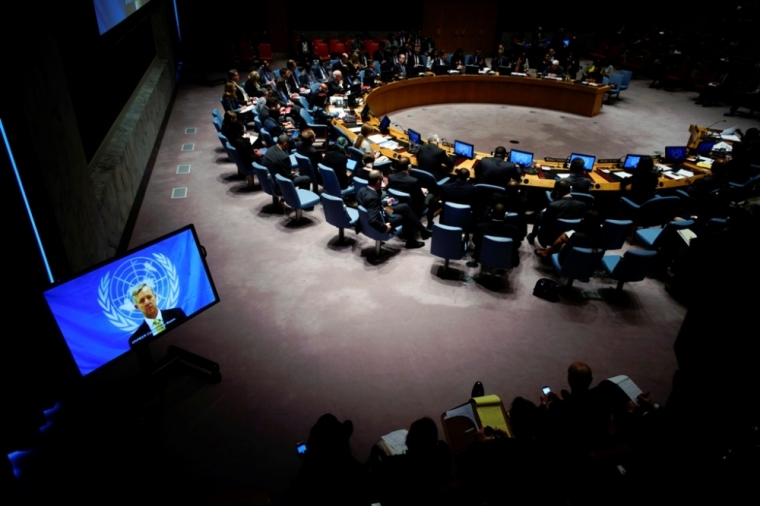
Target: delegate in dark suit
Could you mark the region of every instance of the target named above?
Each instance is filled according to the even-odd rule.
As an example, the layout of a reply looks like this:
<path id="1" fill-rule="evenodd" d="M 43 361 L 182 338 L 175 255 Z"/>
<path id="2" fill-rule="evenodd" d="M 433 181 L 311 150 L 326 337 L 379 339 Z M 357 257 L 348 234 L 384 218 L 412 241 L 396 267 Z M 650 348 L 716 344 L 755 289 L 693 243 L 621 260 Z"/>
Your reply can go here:
<path id="1" fill-rule="evenodd" d="M 276 145 L 268 149 L 262 160 L 262 164 L 269 170 L 273 177 L 278 174 L 292 181 L 296 187 L 304 189 L 309 189 L 310 180 L 307 175 L 296 175 L 293 170 L 292 164 L 289 155 L 285 150 L 287 147 L 287 139 L 284 135 L 279 137 Z"/>
<path id="2" fill-rule="evenodd" d="M 569 196 L 569 193 L 549 204 L 542 213 L 536 224 L 539 228 L 537 235 L 540 243 L 544 245 L 552 245 L 557 238 L 552 236 L 555 222 L 559 219 L 577 219 L 581 218 L 586 209 L 586 204 Z"/>
<path id="3" fill-rule="evenodd" d="M 409 194 L 411 199 L 411 205 L 412 209 L 418 217 L 422 216 L 426 201 L 426 197 L 423 191 L 420 183 L 418 179 L 412 176 L 407 172 L 402 171 L 388 176 L 388 188 Z"/>
<path id="4" fill-rule="evenodd" d="M 160 314 L 165 330 L 160 332 L 164 332 L 175 327 L 188 318 L 181 308 L 168 308 L 170 309 L 161 310 Z M 145 339 L 149 339 L 153 334 L 152 330 L 148 325 L 147 321 L 143 321 L 142 323 L 132 335 L 129 339 L 129 346 L 132 347 L 139 342 Z"/>
<path id="5" fill-rule="evenodd" d="M 463 181 L 458 178 L 439 186 L 439 191 L 442 202 L 449 202 L 467 205 L 473 205 L 474 201 L 475 191 L 474 186 L 465 180 Z"/>
<path id="6" fill-rule="evenodd" d="M 436 145 L 431 143 L 427 143 L 420 146 L 417 156 L 418 165 L 420 169 L 431 173 L 438 180 L 449 177 L 454 167 L 454 163 L 447 155 L 445 151 Z"/>
<path id="7" fill-rule="evenodd" d="M 496 156 L 482 159 L 479 164 L 475 167 L 475 172 L 478 183 L 494 185 L 505 189 L 510 180 L 520 181 L 521 177 L 521 172 L 512 162 L 505 161 L 503 157 Z"/>
<path id="8" fill-rule="evenodd" d="M 571 191 L 577 193 L 589 193 L 591 187 L 592 181 L 588 178 L 584 176 L 572 174 L 566 178 L 571 187 Z"/>

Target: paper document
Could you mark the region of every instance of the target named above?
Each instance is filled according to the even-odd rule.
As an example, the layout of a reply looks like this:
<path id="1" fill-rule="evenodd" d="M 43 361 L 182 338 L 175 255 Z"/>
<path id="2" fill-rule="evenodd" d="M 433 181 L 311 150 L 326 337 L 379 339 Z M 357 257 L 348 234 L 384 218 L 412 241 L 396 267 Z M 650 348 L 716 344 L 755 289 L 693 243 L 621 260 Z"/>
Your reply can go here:
<path id="1" fill-rule="evenodd" d="M 372 143 L 377 144 L 379 144 L 390 139 L 390 136 L 379 134 L 373 134 L 366 138 Z"/>
<path id="2" fill-rule="evenodd" d="M 722 140 L 734 142 L 740 142 L 741 138 L 738 136 L 734 134 L 726 135 L 728 134 L 722 134 L 721 137 Z"/>
<path id="3" fill-rule="evenodd" d="M 486 396 L 473 398 L 481 423 L 481 427 L 489 426 L 493 428 L 499 428 L 511 434 L 511 430 L 504 416 L 501 405 L 501 401 L 499 397 L 495 395 L 490 395 Z"/>
<path id="4" fill-rule="evenodd" d="M 723 150 L 727 152 L 731 152 L 733 147 L 725 142 L 719 142 L 713 146 L 713 151 L 716 151 Z"/>
<path id="5" fill-rule="evenodd" d="M 682 229 L 677 231 L 677 232 L 687 245 L 691 246 L 690 245 L 691 240 L 697 237 L 697 236 L 694 232 L 689 229 Z"/>
<path id="6" fill-rule="evenodd" d="M 360 126 L 356 127 L 349 128 L 349 131 L 356 134 L 360 133 L 362 127 Z"/>
<path id="7" fill-rule="evenodd" d="M 468 403 L 464 405 L 446 412 L 444 419 L 448 419 L 459 416 L 467 418 L 471 420 L 476 427 L 478 426 L 473 409 L 471 404 Z"/>
<path id="8" fill-rule="evenodd" d="M 383 155 L 375 159 L 375 164 L 380 164 L 390 162 L 390 159 Z"/>
<path id="9" fill-rule="evenodd" d="M 671 179 L 676 180 L 684 179 L 685 177 L 676 173 L 671 172 L 667 172 L 662 175 Z"/>
<path id="10" fill-rule="evenodd" d="M 661 164 L 655 164 L 655 167 L 661 171 L 664 172 L 671 171 L 672 169 L 671 167 Z"/>
<path id="11" fill-rule="evenodd" d="M 383 142 L 379 144 L 380 147 L 385 149 L 396 150 L 399 148 L 399 144 L 397 142 L 390 140 Z"/>
<path id="12" fill-rule="evenodd" d="M 684 169 L 682 169 L 678 171 L 677 174 L 686 177 L 693 177 L 694 175 L 695 174 L 691 171 Z"/>
<path id="13" fill-rule="evenodd" d="M 556 175 L 557 180 L 558 179 L 564 179 L 570 177 L 571 174 L 567 173 L 560 173 Z"/>
<path id="14" fill-rule="evenodd" d="M 622 171 L 618 171 L 614 173 L 616 176 L 624 179 L 628 178 L 632 176 L 632 174 Z"/>
<path id="15" fill-rule="evenodd" d="M 515 72 L 512 72 L 511 76 L 513 76 L 524 77 L 528 75 L 524 73 Z"/>
<path id="16" fill-rule="evenodd" d="M 382 435 L 381 441 L 383 449 L 390 455 L 400 455 L 405 453 L 407 449 L 406 443 L 406 439 L 408 432 L 406 429 L 400 429 L 383 436 Z"/>
<path id="17" fill-rule="evenodd" d="M 619 388 L 625 392 L 630 399 L 635 401 L 642 391 L 628 376 L 624 375 L 621 375 L 613 377 L 607 379 L 616 384 Z"/>

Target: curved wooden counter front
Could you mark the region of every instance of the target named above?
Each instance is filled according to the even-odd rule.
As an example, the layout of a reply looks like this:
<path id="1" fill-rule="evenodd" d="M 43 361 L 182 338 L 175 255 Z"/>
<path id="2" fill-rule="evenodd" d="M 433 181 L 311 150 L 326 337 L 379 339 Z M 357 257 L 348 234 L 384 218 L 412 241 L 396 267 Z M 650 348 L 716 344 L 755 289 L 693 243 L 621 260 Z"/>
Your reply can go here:
<path id="1" fill-rule="evenodd" d="M 418 78 L 394 82 L 373 90 L 365 99 L 374 116 L 378 117 L 402 109 L 427 105 L 451 103 L 488 103 L 534 107 L 554 110 L 591 117 L 599 113 L 607 86 L 597 87 L 575 84 L 569 82 L 520 77 L 505 77 L 482 75 L 455 75 Z"/>

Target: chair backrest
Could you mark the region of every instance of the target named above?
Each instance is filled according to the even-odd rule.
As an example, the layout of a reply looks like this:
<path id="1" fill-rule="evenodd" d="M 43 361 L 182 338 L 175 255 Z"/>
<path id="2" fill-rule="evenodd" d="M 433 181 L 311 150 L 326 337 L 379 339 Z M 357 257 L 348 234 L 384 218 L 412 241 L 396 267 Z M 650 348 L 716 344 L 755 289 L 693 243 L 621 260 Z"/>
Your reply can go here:
<path id="1" fill-rule="evenodd" d="M 335 125 L 333 125 L 333 133 L 336 139 L 341 136 L 345 138 L 349 141 L 349 145 L 351 143 L 351 139 L 349 138 L 348 134 L 344 132 L 341 128 L 339 128 Z"/>
<path id="2" fill-rule="evenodd" d="M 494 268 L 508 269 L 512 267 L 513 241 L 511 238 L 498 237 L 485 235 L 482 240 L 479 256 L 480 263 L 485 267 Z"/>
<path id="3" fill-rule="evenodd" d="M 356 194 L 358 195 L 360 189 L 368 185 L 368 181 L 365 179 L 354 176 L 352 180 L 353 181 L 353 185 L 355 189 Z"/>
<path id="4" fill-rule="evenodd" d="M 306 109 L 307 111 L 311 112 L 311 107 L 308 101 L 305 97 L 302 96 L 298 98 L 301 105 L 302 109 Z"/>
<path id="5" fill-rule="evenodd" d="M 220 118 L 216 117 L 215 116 L 212 120 L 212 122 L 214 125 L 217 132 L 221 132 L 222 126 L 222 121 Z"/>
<path id="6" fill-rule="evenodd" d="M 694 224 L 694 220 L 679 220 L 668 222 L 662 229 L 660 233 L 652 243 L 652 249 L 656 250 L 659 248 L 659 244 L 664 238 L 669 236 L 673 234 L 678 232 L 676 231 L 688 228 Z"/>
<path id="7" fill-rule="evenodd" d="M 359 212 L 359 218 L 361 226 L 361 233 L 372 239 L 383 241 L 395 236 L 402 231 L 402 227 L 397 227 L 390 232 L 386 233 L 378 231 L 372 227 L 369 221 L 368 212 L 363 206 L 359 205 L 357 209 Z"/>
<path id="8" fill-rule="evenodd" d="M 263 60 L 272 60 L 273 58 L 270 44 L 266 43 L 260 43 L 259 46 L 259 58 Z"/>
<path id="9" fill-rule="evenodd" d="M 350 158 L 354 160 L 358 163 L 361 163 L 364 156 L 364 151 L 353 146 L 349 146 L 346 153 Z"/>
<path id="10" fill-rule="evenodd" d="M 239 174 L 243 175 L 247 175 L 251 174 L 251 169 L 249 166 L 248 168 L 244 167 L 243 161 L 236 149 L 231 145 L 228 142 L 226 148 L 230 157 L 236 165 Z"/>
<path id="11" fill-rule="evenodd" d="M 262 127 L 259 132 L 262 138 L 264 143 L 267 147 L 271 147 L 275 144 L 273 139 L 271 135 L 266 129 Z"/>
<path id="12" fill-rule="evenodd" d="M 639 250 L 628 250 L 612 272 L 611 277 L 620 281 L 631 282 L 641 281 L 645 278 L 652 261 L 657 254 L 657 251 Z"/>
<path id="13" fill-rule="evenodd" d="M 315 172 L 310 159 L 298 153 L 295 153 L 294 156 L 298 165 L 299 171 L 301 175 L 305 175 L 309 177 L 312 184 L 317 181 L 316 173 Z"/>
<path id="14" fill-rule="evenodd" d="M 471 206 L 450 202 L 446 202 L 444 205 L 441 217 L 441 223 L 450 226 L 462 228 L 463 230 L 467 230 L 469 228 L 471 220 Z"/>
<path id="15" fill-rule="evenodd" d="M 581 201 L 585 203 L 588 209 L 593 209 L 595 201 L 595 197 L 587 193 L 571 192 L 571 195 L 573 199 Z"/>
<path id="16" fill-rule="evenodd" d="M 662 225 L 671 219 L 674 213 L 675 206 L 679 205 L 679 198 L 674 195 L 669 197 L 655 197 L 643 203 L 638 211 L 637 222 L 637 226 Z"/>
<path id="17" fill-rule="evenodd" d="M 622 248 L 626 238 L 629 234 L 633 223 L 631 220 L 616 220 L 606 219 L 602 228 L 604 239 L 604 246 L 605 250 L 616 250 Z"/>
<path id="18" fill-rule="evenodd" d="M 555 221 L 552 227 L 552 231 L 550 237 L 554 240 L 566 231 L 573 230 L 580 224 L 581 220 L 579 219 L 568 219 L 560 218 Z"/>
<path id="19" fill-rule="evenodd" d="M 604 250 L 598 250 L 595 252 L 588 248 L 582 248 L 574 247 L 570 252 L 568 256 L 562 264 L 560 275 L 566 277 L 573 279 L 586 279 L 592 276 L 604 254 Z"/>
<path id="20" fill-rule="evenodd" d="M 254 171 L 261 187 L 264 192 L 269 195 L 274 196 L 276 195 L 274 184 L 271 178 L 271 174 L 267 168 L 255 162 L 253 162 Z"/>
<path id="21" fill-rule="evenodd" d="M 220 111 L 216 108 L 212 109 L 212 117 L 217 118 L 221 121 L 222 119 L 223 121 L 223 116 Z"/>
<path id="22" fill-rule="evenodd" d="M 324 191 L 328 194 L 338 198 L 342 198 L 342 192 L 339 181 L 333 169 L 321 164 L 318 164 L 318 169 L 322 179 Z"/>
<path id="23" fill-rule="evenodd" d="M 223 148 L 226 150 L 226 144 L 228 143 L 228 139 L 222 134 L 221 133 L 217 133 L 217 136 L 221 143 Z"/>
<path id="24" fill-rule="evenodd" d="M 437 223 L 433 225 L 431 245 L 431 254 L 446 259 L 459 259 L 463 256 L 464 250 L 464 244 L 462 240 L 463 230 L 459 227 L 454 227 Z"/>
<path id="25" fill-rule="evenodd" d="M 292 180 L 286 178 L 279 174 L 276 174 L 275 177 L 286 203 L 295 209 L 301 209 L 301 203 L 300 198 L 297 192 L 294 184 Z"/>
<path id="26" fill-rule="evenodd" d="M 616 84 L 616 89 L 612 92 L 619 91 L 620 87 L 623 81 L 623 75 L 621 74 L 612 74 L 610 77 L 610 84 Z"/>
<path id="27" fill-rule="evenodd" d="M 255 115 L 254 118 L 254 122 L 255 128 L 257 132 L 260 132 L 263 127 L 261 120 L 258 115 Z"/>
<path id="28" fill-rule="evenodd" d="M 313 117 L 306 108 L 301 108 L 299 113 L 301 117 L 305 123 L 310 124 L 314 123 L 314 121 Z"/>
<path id="29" fill-rule="evenodd" d="M 622 89 L 626 89 L 629 87 L 632 77 L 632 71 L 628 70 L 622 70 L 621 73 L 623 76 L 621 87 Z"/>
<path id="30" fill-rule="evenodd" d="M 475 200 L 479 205 L 486 206 L 490 205 L 492 202 L 492 195 L 495 193 L 504 193 L 507 191 L 503 188 L 495 185 L 485 184 L 474 184 Z"/>
<path id="31" fill-rule="evenodd" d="M 426 171 L 416 168 L 410 168 L 410 174 L 419 180 L 422 187 L 427 189 L 430 192 L 435 192 L 438 188 L 438 184 L 434 176 L 430 172 Z"/>
<path id="32" fill-rule="evenodd" d="M 391 165 L 391 161 L 390 160 L 386 161 L 388 162 L 376 163 L 373 165 L 374 169 L 381 171 L 383 174 L 387 176 L 390 172 Z"/>
<path id="33" fill-rule="evenodd" d="M 387 193 L 398 200 L 399 202 L 409 204 L 411 205 L 411 198 L 410 194 L 402 191 L 388 188 Z"/>
<path id="34" fill-rule="evenodd" d="M 321 193 L 320 197 L 325 217 L 327 222 L 336 227 L 345 228 L 350 226 L 350 218 L 346 209 L 346 207 L 342 199 L 325 193 Z"/>

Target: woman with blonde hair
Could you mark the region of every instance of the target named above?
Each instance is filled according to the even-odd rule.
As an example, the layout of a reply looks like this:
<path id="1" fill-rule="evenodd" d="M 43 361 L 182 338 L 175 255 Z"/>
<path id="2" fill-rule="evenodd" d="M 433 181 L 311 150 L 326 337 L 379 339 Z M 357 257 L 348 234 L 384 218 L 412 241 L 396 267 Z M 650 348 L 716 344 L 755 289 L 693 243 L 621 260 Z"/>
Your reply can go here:
<path id="1" fill-rule="evenodd" d="M 362 125 L 360 133 L 357 137 L 355 142 L 354 147 L 363 151 L 366 153 L 374 153 L 370 142 L 367 138 L 375 133 L 377 131 L 370 125 L 366 123 Z"/>
<path id="2" fill-rule="evenodd" d="M 257 98 L 265 96 L 266 90 L 260 86 L 260 76 L 258 72 L 254 70 L 248 74 L 248 78 L 244 85 L 244 88 L 247 94 L 252 98 L 256 97 Z"/>

